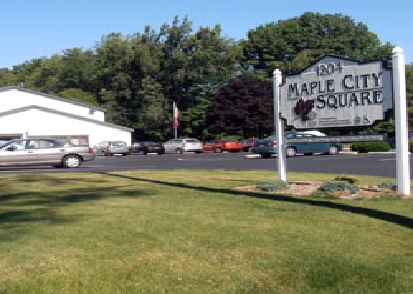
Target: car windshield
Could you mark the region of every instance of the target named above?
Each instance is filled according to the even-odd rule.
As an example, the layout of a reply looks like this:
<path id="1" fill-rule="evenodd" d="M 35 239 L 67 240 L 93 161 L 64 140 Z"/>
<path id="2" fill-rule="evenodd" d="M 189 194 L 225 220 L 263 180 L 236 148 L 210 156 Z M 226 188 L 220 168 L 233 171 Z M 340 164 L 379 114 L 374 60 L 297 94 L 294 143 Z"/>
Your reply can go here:
<path id="1" fill-rule="evenodd" d="M 5 141 L 7 142 L 2 142 L 0 145 L 0 149 L 1 149 L 10 144 L 11 141 Z"/>
<path id="2" fill-rule="evenodd" d="M 125 146 L 126 144 L 126 143 L 121 141 L 117 141 L 115 142 L 111 142 L 111 146 Z"/>

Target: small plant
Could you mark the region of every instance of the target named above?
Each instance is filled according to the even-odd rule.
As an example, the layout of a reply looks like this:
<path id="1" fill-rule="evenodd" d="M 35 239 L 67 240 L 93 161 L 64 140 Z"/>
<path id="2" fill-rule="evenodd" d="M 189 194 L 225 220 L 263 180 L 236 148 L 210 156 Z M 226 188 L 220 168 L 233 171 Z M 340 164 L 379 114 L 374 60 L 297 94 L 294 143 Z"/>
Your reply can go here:
<path id="1" fill-rule="evenodd" d="M 268 181 L 260 182 L 256 184 L 256 189 L 267 192 L 272 192 L 278 190 L 285 189 L 289 187 L 285 181 L 282 181 L 279 180 L 275 181 Z"/>
<path id="2" fill-rule="evenodd" d="M 379 187 L 384 188 L 389 188 L 393 190 L 394 191 L 398 190 L 397 189 L 397 182 L 395 181 L 389 181 L 385 182 L 382 182 L 379 186 Z"/>
<path id="3" fill-rule="evenodd" d="M 357 185 L 358 184 L 358 180 L 354 178 L 343 175 L 339 175 L 334 178 L 334 181 L 345 181 L 351 184 Z"/>
<path id="4" fill-rule="evenodd" d="M 318 189 L 318 191 L 331 194 L 338 191 L 344 191 L 349 190 L 350 194 L 354 194 L 358 191 L 358 187 L 357 186 L 352 184 L 347 181 L 330 181 L 323 183 Z"/>

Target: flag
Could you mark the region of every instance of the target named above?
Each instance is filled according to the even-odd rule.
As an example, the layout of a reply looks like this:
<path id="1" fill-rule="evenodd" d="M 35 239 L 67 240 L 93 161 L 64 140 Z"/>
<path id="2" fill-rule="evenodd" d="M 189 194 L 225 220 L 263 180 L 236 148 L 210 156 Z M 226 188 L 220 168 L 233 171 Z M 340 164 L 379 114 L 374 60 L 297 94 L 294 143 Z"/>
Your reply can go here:
<path id="1" fill-rule="evenodd" d="M 177 129 L 179 124 L 178 120 L 179 116 L 179 112 L 178 107 L 175 106 L 173 112 L 173 128 L 176 129 Z"/>

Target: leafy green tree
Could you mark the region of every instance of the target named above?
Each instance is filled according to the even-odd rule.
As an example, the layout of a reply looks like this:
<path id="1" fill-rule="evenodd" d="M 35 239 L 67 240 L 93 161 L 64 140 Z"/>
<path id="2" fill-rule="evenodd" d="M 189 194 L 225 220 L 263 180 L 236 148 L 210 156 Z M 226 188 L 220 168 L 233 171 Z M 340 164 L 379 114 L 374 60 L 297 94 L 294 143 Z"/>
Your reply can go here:
<path id="1" fill-rule="evenodd" d="M 62 56 L 55 54 L 51 58 L 42 60 L 39 65 L 32 69 L 32 70 L 25 78 L 27 88 L 41 92 L 56 95 L 60 92 L 64 90 L 64 88 L 61 83 L 60 76 L 61 69 L 63 69 Z"/>
<path id="2" fill-rule="evenodd" d="M 206 138 L 219 135 L 262 136 L 272 132 L 272 99 L 260 100 L 266 94 L 257 92 L 256 86 L 261 83 L 265 90 L 275 68 L 279 68 L 284 74 L 298 73 L 325 54 L 336 54 L 360 60 L 379 59 L 390 59 L 393 46 L 389 43 L 381 45 L 376 35 L 363 24 L 354 22 L 350 17 L 339 14 L 321 14 L 307 12 L 297 17 L 260 26 L 248 31 L 248 39 L 237 42 L 221 35 L 221 26 L 201 27 L 193 33 L 192 24 L 186 16 L 182 21 L 175 15 L 171 25 L 163 24 L 158 33 L 146 25 L 144 32 L 126 36 L 119 33 L 107 34 L 93 50 L 83 50 L 79 48 L 66 49 L 61 55 L 56 54 L 49 58 L 34 59 L 9 69 L 0 69 L 0 86 L 14 86 L 22 83 L 30 89 L 100 106 L 107 108 L 107 121 L 135 129 L 134 140 L 150 139 L 165 140 L 173 135 L 172 122 L 172 102 L 176 101 L 180 110 L 179 135 Z M 409 114 L 413 112 L 412 66 L 406 66 L 406 85 L 409 104 Z M 368 131 L 381 132 L 391 129 L 393 123 L 390 115 L 388 121 L 379 124 Z M 254 77 L 252 81 L 238 77 L 243 73 Z M 254 100 L 258 100 L 260 105 L 250 105 Z M 232 98 L 239 108 L 233 107 Z M 239 87 L 244 88 L 243 92 L 238 92 Z M 409 123 L 412 127 L 412 120 L 410 115 Z M 221 104 L 216 100 L 224 99 Z M 245 86 L 238 85 L 245 82 Z"/>
<path id="3" fill-rule="evenodd" d="M 388 46 L 382 47 L 376 34 L 369 31 L 366 25 L 360 22 L 356 24 L 350 17 L 339 14 L 323 14 L 307 12 L 300 16 L 286 20 L 282 20 L 257 27 L 248 32 L 248 39 L 242 41 L 244 56 L 242 63 L 244 69 L 254 69 L 253 74 L 267 79 L 271 77 L 274 69 L 278 68 L 285 74 L 298 73 L 324 55 L 329 54 L 344 56 L 360 60 L 365 60 L 379 58 L 389 59 L 391 52 Z"/>
<path id="4" fill-rule="evenodd" d="M 113 33 L 103 38 L 101 43 L 96 50 L 96 87 L 98 91 L 98 102 L 108 110 L 106 117 L 110 122 L 124 126 L 130 127 L 136 119 L 135 97 L 137 92 L 136 83 L 132 76 L 131 66 L 133 57 L 132 50 L 128 40 L 124 38 L 121 34 L 117 34 Z"/>
<path id="5" fill-rule="evenodd" d="M 95 58 L 94 54 L 92 50 L 88 50 L 84 51 L 80 48 L 74 48 L 72 49 L 67 49 L 63 51 L 62 60 L 62 67 L 59 73 L 59 78 L 61 85 L 62 89 L 73 88 L 77 88 L 83 91 L 93 93 L 93 84 L 95 77 L 96 72 L 95 65 Z M 94 105 L 96 101 L 95 98 Z"/>
<path id="6" fill-rule="evenodd" d="M 0 71 L 0 87 L 13 86 L 17 86 L 18 82 L 19 82 L 18 78 L 13 72 L 6 68 L 5 68 Z"/>
<path id="7" fill-rule="evenodd" d="M 17 65 L 13 66 L 13 70 L 12 71 L 18 81 L 18 83 L 23 83 L 26 87 L 26 77 L 31 74 L 35 72 L 36 69 L 40 67 L 42 63 L 47 59 L 44 58 L 42 59 L 32 59 L 31 61 L 27 61 L 19 65 Z"/>
<path id="8" fill-rule="evenodd" d="M 233 40 L 221 37 L 221 27 L 218 25 L 213 28 L 200 28 L 195 34 L 191 34 L 192 30 L 192 24 L 186 16 L 181 23 L 176 15 L 171 26 L 164 24 L 160 31 L 160 39 L 162 50 L 159 79 L 164 89 L 164 95 L 170 102 L 175 101 L 180 109 L 180 135 L 200 137 L 206 131 L 205 124 L 205 110 L 216 91 L 229 77 L 233 77 L 236 72 L 236 58 L 240 53 L 239 48 L 235 44 Z"/>
<path id="9" fill-rule="evenodd" d="M 57 94 L 59 95 L 58 96 L 71 100 L 96 106 L 99 106 L 98 101 L 97 103 L 96 98 L 92 93 L 86 92 L 79 88 L 68 88 Z"/>
<path id="10" fill-rule="evenodd" d="M 142 98 L 137 120 L 133 126 L 135 129 L 135 135 L 137 138 L 158 141 L 163 141 L 167 128 L 168 130 L 167 119 L 168 115 L 167 111 L 167 102 L 164 96 L 160 85 L 157 81 L 150 77 L 146 77 L 142 82 L 142 88 L 140 94 Z"/>
<path id="11" fill-rule="evenodd" d="M 236 135 L 243 138 L 256 137 L 264 137 L 274 132 L 273 100 L 273 95 L 272 84 L 267 81 L 261 81 L 246 75 L 238 79 L 230 80 L 226 86 L 220 88 L 218 93 L 214 98 L 207 111 L 207 122 L 209 133 L 222 137 Z"/>

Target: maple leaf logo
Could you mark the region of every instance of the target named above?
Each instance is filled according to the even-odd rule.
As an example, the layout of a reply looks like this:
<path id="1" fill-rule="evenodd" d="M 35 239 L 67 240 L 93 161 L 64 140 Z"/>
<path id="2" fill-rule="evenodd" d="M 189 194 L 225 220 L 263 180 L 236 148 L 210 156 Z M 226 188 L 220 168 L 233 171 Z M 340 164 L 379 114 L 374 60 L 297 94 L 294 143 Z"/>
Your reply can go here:
<path id="1" fill-rule="evenodd" d="M 307 121 L 311 119 L 310 114 L 311 110 L 315 107 L 314 106 L 315 99 L 311 99 L 304 101 L 303 99 L 299 99 L 301 100 L 298 100 L 294 108 L 293 109 L 294 113 L 301 118 L 302 121 Z"/>

